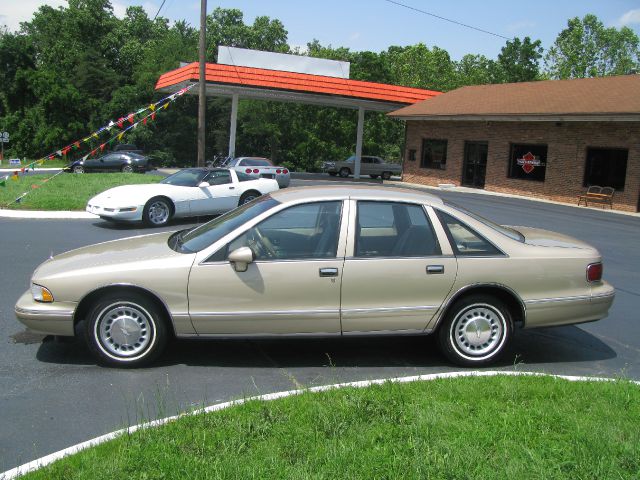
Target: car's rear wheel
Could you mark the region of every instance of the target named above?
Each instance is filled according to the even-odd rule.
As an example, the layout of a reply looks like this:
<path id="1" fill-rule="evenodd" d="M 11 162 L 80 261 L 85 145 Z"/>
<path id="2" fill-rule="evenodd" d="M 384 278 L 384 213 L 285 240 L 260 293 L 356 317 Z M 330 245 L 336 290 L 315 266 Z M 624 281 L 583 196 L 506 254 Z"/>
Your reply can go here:
<path id="1" fill-rule="evenodd" d="M 173 209 L 169 201 L 165 198 L 153 198 L 146 203 L 143 212 L 143 222 L 147 225 L 157 227 L 166 225 L 171 218 Z"/>
<path id="2" fill-rule="evenodd" d="M 512 331 L 512 318 L 509 310 L 504 303 L 494 297 L 486 295 L 470 295 L 457 301 L 448 312 L 438 331 L 438 338 L 440 347 L 444 355 L 452 362 L 464 366 L 482 366 L 495 362 L 503 352 L 511 337 Z"/>
<path id="3" fill-rule="evenodd" d="M 240 196 L 239 202 L 239 206 L 254 200 L 262 195 L 257 191 L 248 191 L 244 193 Z"/>
<path id="4" fill-rule="evenodd" d="M 73 173 L 79 174 L 83 174 L 85 171 L 83 166 L 81 165 L 77 165 L 73 166 Z"/>
<path id="5" fill-rule="evenodd" d="M 131 165 L 127 164 L 126 164 L 121 167 L 122 174 L 123 173 L 133 173 L 133 168 Z"/>
<path id="6" fill-rule="evenodd" d="M 391 172 L 387 171 L 386 171 L 382 173 L 382 178 L 383 180 L 387 180 L 391 178 L 392 174 Z"/>
<path id="7" fill-rule="evenodd" d="M 101 364 L 109 366 L 122 367 L 137 367 L 153 361 L 162 351 L 166 345 L 168 338 L 168 330 L 163 314 L 154 303 L 143 296 L 133 293 L 125 293 L 114 295 L 109 295 L 95 304 L 88 319 L 85 323 L 85 331 L 88 347 Z"/>
<path id="8" fill-rule="evenodd" d="M 345 178 L 349 177 L 349 176 L 351 173 L 350 169 L 346 167 L 344 167 L 340 169 L 339 173 L 340 177 Z"/>

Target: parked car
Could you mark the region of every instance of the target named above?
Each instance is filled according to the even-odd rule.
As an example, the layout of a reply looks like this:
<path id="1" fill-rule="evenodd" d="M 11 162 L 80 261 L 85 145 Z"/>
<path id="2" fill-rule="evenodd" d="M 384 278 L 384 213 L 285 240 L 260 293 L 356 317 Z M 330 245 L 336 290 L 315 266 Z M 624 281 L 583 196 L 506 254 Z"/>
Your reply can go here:
<path id="1" fill-rule="evenodd" d="M 381 177 L 384 179 L 390 179 L 392 175 L 401 175 L 402 167 L 400 164 L 388 163 L 380 157 L 374 156 L 368 156 L 362 155 L 361 162 L 360 175 L 368 175 L 374 179 Z M 340 175 L 341 177 L 346 178 L 355 173 L 355 164 L 356 158 L 355 155 L 350 157 L 346 161 L 328 162 L 324 162 L 323 169 L 332 176 Z"/>
<path id="2" fill-rule="evenodd" d="M 228 169 L 189 168 L 181 170 L 155 184 L 123 185 L 104 191 L 88 201 L 86 211 L 98 215 L 103 219 L 122 221 L 142 221 L 149 226 L 161 226 L 166 224 L 173 218 L 219 214 L 231 210 L 264 194 L 278 190 L 277 181 L 269 179 L 256 179 L 245 174 Z"/>
<path id="3" fill-rule="evenodd" d="M 102 172 L 143 173 L 147 171 L 155 170 L 156 168 L 148 157 L 131 151 L 114 151 L 97 158 L 88 158 L 85 160 L 77 160 L 66 166 L 63 170 L 69 173 L 77 173 Z"/>
<path id="4" fill-rule="evenodd" d="M 515 328 L 535 328 L 594 321 L 605 317 L 614 299 L 614 288 L 602 279 L 602 257 L 595 248 L 569 236 L 529 227 L 503 227 L 425 193 L 393 188 L 354 186 L 292 188 L 264 195 L 198 227 L 107 242 L 74 250 L 45 261 L 33 273 L 31 288 L 21 296 L 14 309 L 20 321 L 37 333 L 83 337 L 100 362 L 115 366 L 137 366 L 157 358 L 170 337 L 190 338 L 318 335 L 332 337 L 372 334 L 435 334 L 442 351 L 453 363 L 476 367 L 494 362 L 510 342 Z"/>
<path id="5" fill-rule="evenodd" d="M 226 162 L 224 166 L 257 178 L 270 178 L 276 180 L 281 189 L 289 186 L 290 182 L 290 173 L 287 168 L 280 166 L 274 166 L 269 159 L 261 157 L 237 157 Z"/>

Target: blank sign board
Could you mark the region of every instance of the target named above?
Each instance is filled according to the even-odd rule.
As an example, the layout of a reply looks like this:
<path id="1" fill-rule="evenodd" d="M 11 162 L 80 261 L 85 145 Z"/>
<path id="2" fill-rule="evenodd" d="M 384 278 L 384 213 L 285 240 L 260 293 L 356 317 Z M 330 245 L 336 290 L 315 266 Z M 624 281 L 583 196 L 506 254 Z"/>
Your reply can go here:
<path id="1" fill-rule="evenodd" d="M 315 58 L 304 56 L 268 52 L 224 46 L 218 46 L 218 63 L 228 65 L 267 69 L 334 77 L 348 79 L 350 71 L 350 63 L 346 62 Z"/>

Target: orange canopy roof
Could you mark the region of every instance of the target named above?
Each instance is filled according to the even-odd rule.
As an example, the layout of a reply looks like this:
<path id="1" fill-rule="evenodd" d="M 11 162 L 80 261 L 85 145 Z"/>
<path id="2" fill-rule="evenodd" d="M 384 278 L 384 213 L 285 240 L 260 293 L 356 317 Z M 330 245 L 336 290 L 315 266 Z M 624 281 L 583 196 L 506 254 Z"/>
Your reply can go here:
<path id="1" fill-rule="evenodd" d="M 322 95 L 346 99 L 372 101 L 377 104 L 384 103 L 399 105 L 410 105 L 436 96 L 442 93 L 436 91 L 370 82 L 307 74 L 247 67 L 207 63 L 206 68 L 206 76 L 207 86 L 215 85 L 245 88 L 251 90 L 261 89 L 282 92 L 293 92 L 299 94 Z M 183 86 L 188 83 L 198 82 L 199 76 L 199 63 L 192 63 L 161 75 L 156 85 L 157 90 L 168 90 L 178 85 Z"/>

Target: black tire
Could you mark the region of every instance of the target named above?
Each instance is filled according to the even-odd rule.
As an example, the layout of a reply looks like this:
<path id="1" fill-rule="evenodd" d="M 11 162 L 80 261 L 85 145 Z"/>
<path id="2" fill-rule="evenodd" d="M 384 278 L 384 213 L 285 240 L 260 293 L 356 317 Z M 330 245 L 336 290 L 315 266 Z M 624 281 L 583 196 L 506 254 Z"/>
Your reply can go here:
<path id="1" fill-rule="evenodd" d="M 469 367 L 475 367 L 484 366 L 495 362 L 500 356 L 509 342 L 513 331 L 513 323 L 511 313 L 504 303 L 494 297 L 486 295 L 470 295 L 457 301 L 448 311 L 437 332 L 439 345 L 442 352 L 449 360 L 458 365 Z"/>
<path id="2" fill-rule="evenodd" d="M 121 172 L 124 173 L 133 173 L 134 171 L 133 166 L 128 164 L 126 164 L 121 167 Z"/>
<path id="3" fill-rule="evenodd" d="M 85 173 L 84 167 L 81 165 L 74 165 L 72 171 L 76 174 L 81 174 Z"/>
<path id="4" fill-rule="evenodd" d="M 333 177 L 335 177 L 337 174 L 337 172 L 328 172 L 329 175 Z"/>
<path id="5" fill-rule="evenodd" d="M 261 196 L 261 193 L 257 191 L 251 190 L 242 194 L 239 200 L 238 206 L 242 205 L 251 201 Z"/>
<path id="6" fill-rule="evenodd" d="M 385 180 L 389 180 L 391 178 L 392 174 L 391 172 L 387 171 L 383 172 L 382 173 L 382 179 Z"/>
<path id="7" fill-rule="evenodd" d="M 143 210 L 142 220 L 145 225 L 153 227 L 158 227 L 166 225 L 170 220 L 173 214 L 173 206 L 168 199 L 161 197 L 154 197 L 148 201 Z"/>
<path id="8" fill-rule="evenodd" d="M 105 366 L 127 368 L 139 367 L 148 364 L 157 358 L 166 346 L 169 337 L 169 333 L 165 316 L 155 304 L 144 296 L 133 292 L 127 293 L 107 295 L 95 304 L 84 326 L 85 339 L 89 349 L 99 362 Z"/>
<path id="9" fill-rule="evenodd" d="M 370 178 L 375 179 L 379 178 L 378 177 L 378 175 L 371 174 L 370 176 L 369 174 Z"/>
<path id="10" fill-rule="evenodd" d="M 349 176 L 351 173 L 350 169 L 346 167 L 344 167 L 340 169 L 339 173 L 340 177 L 345 178 L 349 177 Z"/>

